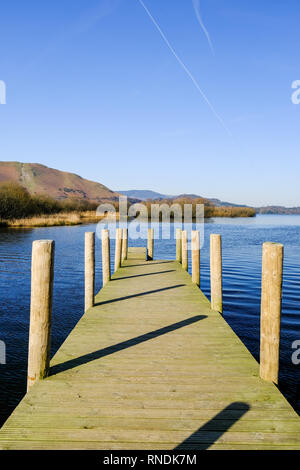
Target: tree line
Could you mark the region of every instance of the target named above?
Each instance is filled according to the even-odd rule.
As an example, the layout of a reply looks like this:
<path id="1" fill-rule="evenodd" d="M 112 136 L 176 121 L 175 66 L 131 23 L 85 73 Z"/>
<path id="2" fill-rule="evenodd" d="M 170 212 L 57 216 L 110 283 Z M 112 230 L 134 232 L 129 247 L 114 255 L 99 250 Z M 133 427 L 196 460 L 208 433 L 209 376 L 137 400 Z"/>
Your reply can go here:
<path id="1" fill-rule="evenodd" d="M 79 211 L 95 210 L 98 204 L 87 201 L 71 199 L 65 200 L 59 200 L 43 195 L 31 195 L 26 188 L 15 182 L 5 182 L 0 185 L 0 219 L 6 220 L 23 218 L 35 216 L 52 214 L 64 212 Z"/>

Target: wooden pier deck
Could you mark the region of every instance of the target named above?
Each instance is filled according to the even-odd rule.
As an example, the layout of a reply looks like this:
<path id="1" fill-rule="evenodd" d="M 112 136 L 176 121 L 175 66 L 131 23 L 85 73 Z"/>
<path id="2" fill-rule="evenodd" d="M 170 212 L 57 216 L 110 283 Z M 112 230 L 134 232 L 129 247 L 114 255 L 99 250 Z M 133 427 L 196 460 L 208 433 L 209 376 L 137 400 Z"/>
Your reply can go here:
<path id="1" fill-rule="evenodd" d="M 129 250 L 128 259 L 96 297 L 95 306 L 87 311 L 51 361 L 51 376 L 35 384 L 21 402 L 0 431 L 0 449 L 234 449 L 300 449 L 300 418 L 274 385 L 259 378 L 259 368 L 257 363 L 220 314 L 211 310 L 209 302 L 177 261 L 145 261 L 143 251 Z M 66 300 L 65 315 L 69 314 Z"/>

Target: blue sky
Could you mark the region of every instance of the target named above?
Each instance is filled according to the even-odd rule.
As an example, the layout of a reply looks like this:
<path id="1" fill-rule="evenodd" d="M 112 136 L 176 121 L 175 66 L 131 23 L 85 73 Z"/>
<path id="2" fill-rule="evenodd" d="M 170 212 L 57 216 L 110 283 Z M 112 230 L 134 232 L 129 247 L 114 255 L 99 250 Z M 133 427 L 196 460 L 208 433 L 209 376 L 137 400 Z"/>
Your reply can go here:
<path id="1" fill-rule="evenodd" d="M 299 145 L 300 106 L 292 103 L 292 81 L 300 79 L 299 56 L 300 34 L 300 1 L 293 0 L 143 0 L 175 52 L 175 57 L 139 0 L 27 0 L 12 0 L 1 5 L 0 26 L 0 77 L 7 85 L 7 105 L 0 105 L 0 139 L 1 159 L 40 163 L 98 181 L 113 189 L 149 189 L 171 194 L 189 192 L 239 203 L 300 205 L 299 180 L 300 168 Z M 200 90 L 205 93 L 215 113 L 202 96 Z"/>

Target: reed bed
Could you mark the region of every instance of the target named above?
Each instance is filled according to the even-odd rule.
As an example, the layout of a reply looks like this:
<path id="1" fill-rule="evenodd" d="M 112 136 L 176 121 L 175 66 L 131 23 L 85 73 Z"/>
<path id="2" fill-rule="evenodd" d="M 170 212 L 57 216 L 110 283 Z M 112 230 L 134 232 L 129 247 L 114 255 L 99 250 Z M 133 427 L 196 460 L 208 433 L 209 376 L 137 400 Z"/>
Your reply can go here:
<path id="1" fill-rule="evenodd" d="M 56 214 L 36 216 L 10 220 L 4 219 L 0 219 L 0 226 L 4 227 L 21 228 L 62 226 L 71 226 L 83 224 L 88 223 L 97 223 L 104 218 L 101 216 L 97 216 L 95 211 L 83 211 L 81 212 L 64 212 Z M 117 212 L 117 221 L 119 216 Z"/>
<path id="2" fill-rule="evenodd" d="M 70 213 L 62 213 L 29 217 L 17 219 L 8 220 L 0 219 L 0 225 L 8 227 L 46 227 L 68 225 L 77 225 L 83 223 L 80 215 L 73 212 Z"/>

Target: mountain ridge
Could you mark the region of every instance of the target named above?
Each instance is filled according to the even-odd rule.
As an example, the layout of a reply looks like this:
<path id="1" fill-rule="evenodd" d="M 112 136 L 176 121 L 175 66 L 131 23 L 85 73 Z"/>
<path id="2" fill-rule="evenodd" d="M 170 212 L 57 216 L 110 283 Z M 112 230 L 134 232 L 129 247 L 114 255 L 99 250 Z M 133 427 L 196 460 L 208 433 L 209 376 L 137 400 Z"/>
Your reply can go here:
<path id="1" fill-rule="evenodd" d="M 202 198 L 207 200 L 211 202 L 216 206 L 221 207 L 251 207 L 245 205 L 226 202 L 220 200 L 216 198 L 207 198 L 199 195 L 193 194 L 187 194 L 185 193 L 177 195 L 168 195 L 150 190 L 128 190 L 126 191 L 118 191 L 118 193 L 122 194 L 128 197 L 139 199 L 142 201 L 146 201 L 148 199 L 158 200 L 167 199 L 177 199 L 181 198 L 194 199 L 198 199 Z"/>
<path id="2" fill-rule="evenodd" d="M 68 200 L 72 199 L 83 200 L 98 203 L 110 201 L 117 201 L 120 195 L 126 195 L 132 202 L 145 201 L 150 199 L 154 200 L 171 199 L 192 199 L 203 198 L 210 202 L 217 207 L 243 207 L 252 208 L 252 206 L 226 202 L 216 198 L 207 198 L 194 194 L 190 194 L 168 195 L 150 190 L 137 190 L 113 191 L 101 183 L 85 179 L 79 175 L 70 172 L 58 170 L 39 163 L 24 163 L 16 161 L 0 161 L 0 184 L 4 182 L 12 181 L 21 185 L 27 189 L 30 194 L 35 195 L 45 195 L 58 200 Z M 267 214 L 300 214 L 300 207 L 287 207 L 275 205 L 255 207 L 256 213 Z"/>
<path id="3" fill-rule="evenodd" d="M 239 204 L 222 201 L 216 198 L 207 198 L 202 196 L 191 194 L 167 195 L 150 190 L 128 190 L 126 191 L 117 191 L 121 194 L 125 195 L 129 197 L 134 197 L 142 201 L 146 201 L 148 199 L 159 200 L 164 199 L 168 199 L 191 198 L 189 199 L 203 198 L 209 201 L 217 207 L 241 207 L 254 208 L 257 214 L 273 214 L 300 215 L 300 207 L 287 207 L 278 205 L 274 205 L 262 206 L 256 207 L 244 204 Z M 151 197 L 147 197 L 147 195 L 151 195 Z"/>
<path id="4" fill-rule="evenodd" d="M 103 184 L 85 179 L 74 173 L 59 170 L 37 163 L 8 162 L 0 161 L 0 183 L 12 181 L 21 185 L 27 189 L 30 194 L 35 195 L 45 195 L 58 200 L 75 199 L 82 199 L 95 202 L 118 200 L 119 194 L 111 190 Z"/>

